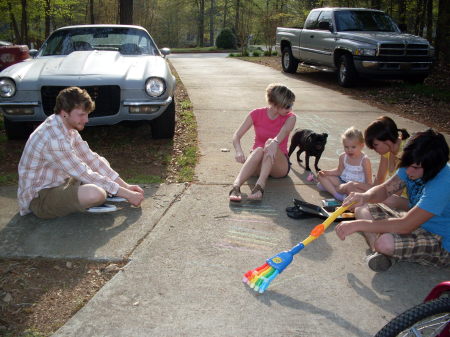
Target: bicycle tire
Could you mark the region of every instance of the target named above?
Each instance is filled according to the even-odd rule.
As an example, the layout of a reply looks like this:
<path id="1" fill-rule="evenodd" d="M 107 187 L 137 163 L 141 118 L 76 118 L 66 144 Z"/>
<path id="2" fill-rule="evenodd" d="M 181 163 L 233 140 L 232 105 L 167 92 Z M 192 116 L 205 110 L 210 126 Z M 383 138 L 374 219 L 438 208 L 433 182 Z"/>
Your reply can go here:
<path id="1" fill-rule="evenodd" d="M 420 332 L 426 327 L 421 325 L 430 322 L 431 317 L 434 320 L 438 319 L 442 320 L 438 322 L 440 329 L 435 334 L 429 335 L 424 335 L 429 337 L 434 336 L 450 336 L 450 298 L 442 298 L 423 303 L 408 310 L 396 317 L 386 324 L 374 337 L 414 336 L 418 336 L 407 332 L 414 328 Z"/>

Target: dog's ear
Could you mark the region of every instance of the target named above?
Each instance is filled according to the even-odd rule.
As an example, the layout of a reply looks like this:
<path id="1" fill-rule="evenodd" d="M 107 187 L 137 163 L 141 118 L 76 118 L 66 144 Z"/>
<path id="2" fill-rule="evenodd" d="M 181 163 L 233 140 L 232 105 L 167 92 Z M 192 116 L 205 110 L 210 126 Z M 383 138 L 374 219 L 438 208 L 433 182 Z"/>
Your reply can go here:
<path id="1" fill-rule="evenodd" d="M 324 133 L 322 134 L 325 139 L 327 139 L 328 135 L 327 133 Z"/>

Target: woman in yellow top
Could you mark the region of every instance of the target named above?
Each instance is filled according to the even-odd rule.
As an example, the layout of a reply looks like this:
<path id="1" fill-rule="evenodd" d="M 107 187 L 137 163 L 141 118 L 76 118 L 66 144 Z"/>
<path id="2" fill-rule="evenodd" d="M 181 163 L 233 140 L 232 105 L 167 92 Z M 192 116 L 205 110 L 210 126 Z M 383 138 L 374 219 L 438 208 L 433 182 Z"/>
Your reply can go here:
<path id="1" fill-rule="evenodd" d="M 340 188 L 347 194 L 351 192 L 364 192 L 374 186 L 379 185 L 392 176 L 395 175 L 405 141 L 410 136 L 406 129 L 398 129 L 396 124 L 390 117 L 382 116 L 371 123 L 365 130 L 364 139 L 367 147 L 377 152 L 380 156 L 380 161 L 377 174 L 373 184 L 369 184 L 353 182 L 348 182 Z"/>

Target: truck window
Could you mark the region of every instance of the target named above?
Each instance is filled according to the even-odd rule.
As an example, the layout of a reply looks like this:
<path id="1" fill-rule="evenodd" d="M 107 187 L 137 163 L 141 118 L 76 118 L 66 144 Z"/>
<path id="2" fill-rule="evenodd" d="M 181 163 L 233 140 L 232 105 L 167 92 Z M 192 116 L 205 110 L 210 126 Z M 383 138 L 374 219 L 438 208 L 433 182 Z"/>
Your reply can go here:
<path id="1" fill-rule="evenodd" d="M 322 11 L 317 21 L 320 22 L 328 22 L 331 26 L 332 24 L 332 12 L 330 11 Z"/>
<path id="2" fill-rule="evenodd" d="M 307 18 L 307 19 L 305 22 L 304 29 L 317 29 L 318 21 L 319 20 L 317 20 L 321 12 L 319 11 L 311 11 Z"/>
<path id="3" fill-rule="evenodd" d="M 391 20 L 389 16 L 382 12 L 370 11 L 365 11 L 346 10 L 342 11 L 335 11 L 336 27 L 337 31 L 374 31 L 395 32 L 399 32 L 399 31 L 395 23 Z"/>

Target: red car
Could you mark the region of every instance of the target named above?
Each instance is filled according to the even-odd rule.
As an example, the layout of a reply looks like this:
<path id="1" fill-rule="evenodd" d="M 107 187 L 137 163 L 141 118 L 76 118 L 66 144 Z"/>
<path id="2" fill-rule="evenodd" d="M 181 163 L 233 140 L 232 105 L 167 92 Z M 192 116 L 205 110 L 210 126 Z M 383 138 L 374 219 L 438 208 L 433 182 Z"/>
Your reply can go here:
<path id="1" fill-rule="evenodd" d="M 4 45 L 4 43 L 0 43 L 0 71 L 1 71 L 11 65 L 20 62 L 29 58 L 30 56 L 29 52 L 29 48 L 25 45 L 13 45 L 15 44 Z"/>

